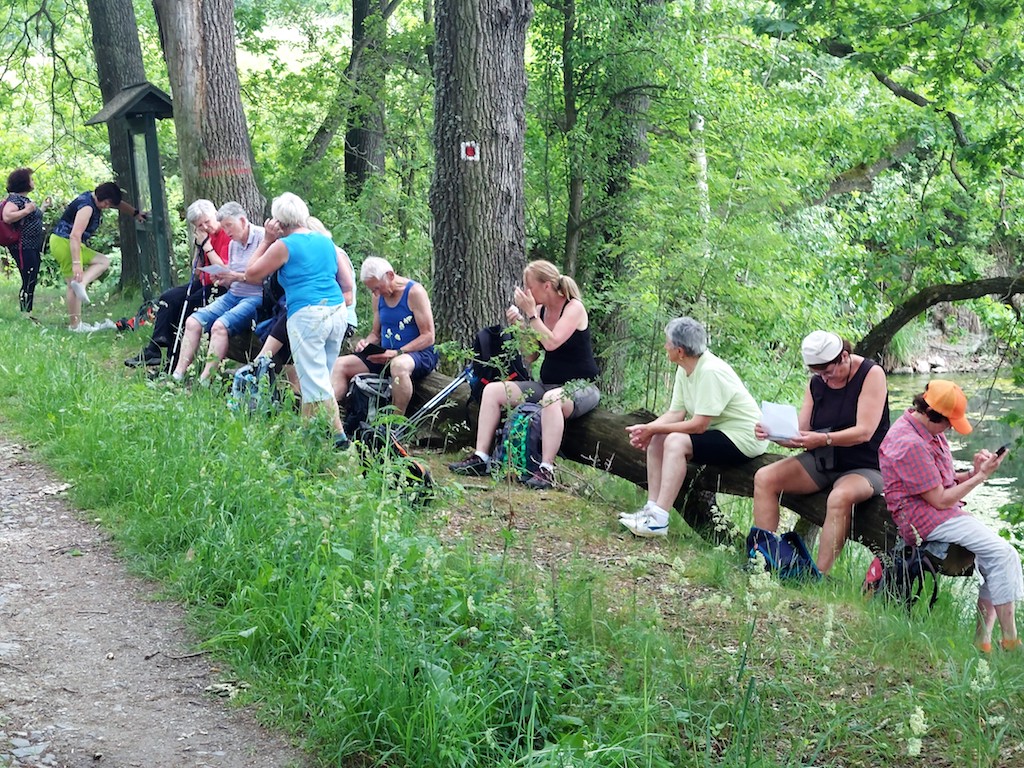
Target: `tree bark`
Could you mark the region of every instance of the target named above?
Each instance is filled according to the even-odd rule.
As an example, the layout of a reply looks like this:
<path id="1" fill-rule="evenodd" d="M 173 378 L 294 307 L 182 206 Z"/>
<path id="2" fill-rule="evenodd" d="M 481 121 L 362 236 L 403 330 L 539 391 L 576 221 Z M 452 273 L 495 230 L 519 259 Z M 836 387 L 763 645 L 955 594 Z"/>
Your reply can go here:
<path id="1" fill-rule="evenodd" d="M 131 0 L 86 0 L 92 28 L 92 41 L 101 93 L 105 104 L 115 97 L 123 88 L 146 80 L 135 14 Z M 139 246 L 134 221 L 128 217 L 118 216 L 119 240 L 122 257 L 121 262 L 120 290 L 142 288 L 144 280 L 152 280 L 152 274 L 144 275 L 139 258 Z M 131 148 L 125 120 L 119 119 L 107 123 L 114 181 L 123 189 L 131 189 Z M 159 274 L 159 265 L 152 264 L 147 267 Z M 107 179 L 99 179 L 97 185 Z"/>
<path id="2" fill-rule="evenodd" d="M 230 200 L 239 202 L 255 222 L 262 223 L 267 202 L 254 179 L 252 150 L 241 100 L 235 53 L 233 0 L 153 0 L 171 86 L 185 202 L 207 197 L 218 206 Z"/>
<path id="3" fill-rule="evenodd" d="M 526 30 L 533 11 L 532 0 L 437 0 L 435 22 L 435 168 L 430 191 L 430 206 L 436 224 L 433 235 L 435 319 L 440 337 L 467 343 L 480 328 L 501 321 L 525 265 L 525 227 L 523 177 L 526 82 L 524 60 Z M 475 142 L 474 160 L 464 159 L 463 146 L 467 142 Z"/>
<path id="4" fill-rule="evenodd" d="M 382 18 L 375 24 L 369 23 L 374 15 L 383 16 L 384 0 L 353 0 L 353 48 L 361 48 L 363 65 L 355 72 L 358 76 L 353 84 L 358 93 L 364 94 L 369 98 L 356 100 L 347 113 L 347 127 L 345 143 L 345 165 L 346 195 L 351 201 L 358 198 L 367 180 L 384 171 L 384 108 L 381 100 L 385 92 L 386 66 L 382 54 L 386 41 L 381 38 L 386 29 Z M 371 216 L 379 221 L 379 214 Z"/>

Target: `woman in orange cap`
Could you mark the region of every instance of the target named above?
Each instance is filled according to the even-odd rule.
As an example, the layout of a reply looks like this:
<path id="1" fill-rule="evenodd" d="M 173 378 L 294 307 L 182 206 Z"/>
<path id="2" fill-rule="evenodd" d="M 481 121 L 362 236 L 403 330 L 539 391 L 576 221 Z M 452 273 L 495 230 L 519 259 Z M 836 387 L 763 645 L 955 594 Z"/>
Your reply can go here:
<path id="1" fill-rule="evenodd" d="M 990 528 L 964 510 L 963 498 L 981 484 L 1000 466 L 1004 456 L 984 449 L 975 454 L 970 470 L 957 472 L 944 432 L 951 427 L 961 434 L 969 434 L 973 428 L 966 417 L 967 399 L 960 387 L 947 380 L 932 380 L 923 393 L 914 398 L 913 405 L 893 424 L 880 448 L 880 462 L 886 502 L 901 535 L 908 544 L 919 545 L 930 543 L 958 544 L 974 554 L 976 567 L 983 578 L 977 602 L 979 613 L 974 643 L 984 652 L 990 651 L 993 628 L 998 617 L 1002 634 L 1001 643 L 1006 651 L 1021 647 L 1015 624 L 1015 603 L 1024 597 L 1024 579 L 1020 557 L 1015 548 Z"/>

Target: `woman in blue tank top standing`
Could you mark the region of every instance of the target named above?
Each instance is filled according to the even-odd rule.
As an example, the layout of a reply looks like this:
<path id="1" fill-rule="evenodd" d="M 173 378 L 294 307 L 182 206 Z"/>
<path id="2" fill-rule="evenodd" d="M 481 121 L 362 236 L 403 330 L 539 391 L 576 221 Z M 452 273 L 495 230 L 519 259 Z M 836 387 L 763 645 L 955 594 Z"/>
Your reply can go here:
<path id="1" fill-rule="evenodd" d="M 878 449 L 889 427 L 890 421 L 885 373 L 878 364 L 852 352 L 851 344 L 835 334 L 819 330 L 808 335 L 802 342 L 802 356 L 812 375 L 798 417 L 800 436 L 791 440 L 776 440 L 783 447 L 805 449 L 802 454 L 775 462 L 758 470 L 754 478 L 754 526 L 774 532 L 779 525 L 779 500 L 782 493 L 809 494 L 828 489 L 825 520 L 822 527 L 816 562 L 818 569 L 824 574 L 830 570 L 843 547 L 850 531 L 854 505 L 882 493 L 882 480 L 879 465 Z M 755 428 L 755 434 L 761 441 L 769 437 L 759 423 Z"/>
<path id="2" fill-rule="evenodd" d="M 300 386 L 303 416 L 309 418 L 322 407 L 327 413 L 334 427 L 336 444 L 345 438 L 331 382 L 331 370 L 338 355 L 347 325 L 347 314 L 341 289 L 336 279 L 337 259 L 334 243 L 328 237 L 308 229 L 309 210 L 305 202 L 293 193 L 285 193 L 274 199 L 261 248 L 247 266 L 244 278 L 247 283 L 259 284 L 276 270 L 287 301 L 287 334 Z"/>
<path id="3" fill-rule="evenodd" d="M 491 382 L 484 387 L 480 407 L 475 451 L 463 460 L 449 465 L 449 469 L 458 474 L 480 476 L 489 473 L 491 444 L 503 414 L 509 408 L 524 402 L 542 403 L 542 459 L 538 469 L 524 484 L 535 489 L 547 489 L 554 485 L 554 460 L 561 445 L 566 420 L 580 417 L 597 407 L 600 394 L 595 382 L 600 372 L 593 354 L 588 315 L 575 280 L 561 274 L 555 265 L 545 259 L 529 263 L 524 271 L 524 289 L 515 289 L 514 304 L 505 312 L 509 323 L 519 322 L 535 335 L 539 348 L 524 357 L 530 364 L 544 351 L 539 382 Z"/>

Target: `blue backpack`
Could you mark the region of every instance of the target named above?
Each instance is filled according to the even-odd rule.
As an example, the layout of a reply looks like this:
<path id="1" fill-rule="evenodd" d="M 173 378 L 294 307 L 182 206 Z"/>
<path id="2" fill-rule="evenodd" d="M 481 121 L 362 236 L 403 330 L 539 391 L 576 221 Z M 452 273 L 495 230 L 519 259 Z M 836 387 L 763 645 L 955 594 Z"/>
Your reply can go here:
<path id="1" fill-rule="evenodd" d="M 748 558 L 752 559 L 759 553 L 763 556 L 766 570 L 774 571 L 780 579 L 821 579 L 822 576 L 800 536 L 794 530 L 780 536 L 774 532 L 752 526 L 746 542 Z"/>
<path id="2" fill-rule="evenodd" d="M 542 458 L 541 431 L 541 405 L 534 403 L 525 403 L 516 407 L 509 415 L 498 439 L 492 460 L 521 481 L 528 479 L 538 470 Z"/>

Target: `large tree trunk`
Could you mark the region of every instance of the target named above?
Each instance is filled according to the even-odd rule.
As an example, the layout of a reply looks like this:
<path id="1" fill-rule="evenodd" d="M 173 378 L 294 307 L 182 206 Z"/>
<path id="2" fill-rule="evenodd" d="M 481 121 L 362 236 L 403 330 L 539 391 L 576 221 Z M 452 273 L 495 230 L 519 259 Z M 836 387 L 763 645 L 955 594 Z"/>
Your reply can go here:
<path id="1" fill-rule="evenodd" d="M 435 169 L 430 192 L 430 204 L 434 219 L 434 308 L 439 336 L 468 343 L 479 328 L 502 320 L 525 263 L 525 225 L 523 187 L 526 82 L 524 60 L 526 30 L 533 11 L 532 0 L 437 0 L 435 30 Z M 474 160 L 463 159 L 462 145 L 475 141 Z"/>
<path id="2" fill-rule="evenodd" d="M 384 107 L 381 100 L 385 91 L 386 69 L 385 60 L 381 55 L 386 41 L 380 38 L 386 31 L 385 23 L 369 24 L 371 16 L 383 14 L 384 0 L 353 0 L 353 48 L 363 48 L 362 66 L 352 74 L 358 74 L 354 87 L 367 98 L 357 98 L 348 113 L 345 146 L 345 167 L 346 195 L 351 201 L 358 198 L 366 181 L 372 176 L 384 172 Z M 379 213 L 372 217 L 379 221 Z"/>
<path id="3" fill-rule="evenodd" d="M 235 53 L 233 0 L 153 0 L 171 86 L 185 202 L 207 197 L 218 206 L 229 200 L 238 201 L 254 220 L 262 224 L 267 202 L 254 179 L 251 145 L 241 100 Z"/>
<path id="4" fill-rule="evenodd" d="M 146 80 L 134 10 L 131 0 L 86 0 L 92 27 L 93 46 L 100 88 L 104 104 L 114 98 L 123 88 Z M 153 275 L 144 275 L 139 262 L 139 249 L 134 220 L 124 216 L 119 216 L 119 233 L 122 258 L 120 284 L 120 289 L 142 288 L 144 279 L 151 280 Z M 114 181 L 123 189 L 131 189 L 131 148 L 125 123 L 121 118 L 107 123 Z M 159 265 L 149 265 L 153 269 L 159 274 Z M 97 179 L 97 184 L 107 179 Z"/>

